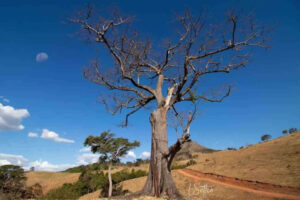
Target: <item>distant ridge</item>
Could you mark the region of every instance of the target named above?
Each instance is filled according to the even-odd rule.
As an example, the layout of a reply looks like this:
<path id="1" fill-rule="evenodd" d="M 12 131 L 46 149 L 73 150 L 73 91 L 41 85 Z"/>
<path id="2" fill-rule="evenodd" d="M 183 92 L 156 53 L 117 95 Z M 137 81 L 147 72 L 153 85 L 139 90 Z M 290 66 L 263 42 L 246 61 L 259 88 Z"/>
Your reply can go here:
<path id="1" fill-rule="evenodd" d="M 182 145 L 182 149 L 176 154 L 175 159 L 176 160 L 181 160 L 190 159 L 194 156 L 191 155 L 194 153 L 211 153 L 217 151 L 203 146 L 198 144 L 198 143 L 194 141 L 189 141 L 191 142 L 187 142 Z"/>

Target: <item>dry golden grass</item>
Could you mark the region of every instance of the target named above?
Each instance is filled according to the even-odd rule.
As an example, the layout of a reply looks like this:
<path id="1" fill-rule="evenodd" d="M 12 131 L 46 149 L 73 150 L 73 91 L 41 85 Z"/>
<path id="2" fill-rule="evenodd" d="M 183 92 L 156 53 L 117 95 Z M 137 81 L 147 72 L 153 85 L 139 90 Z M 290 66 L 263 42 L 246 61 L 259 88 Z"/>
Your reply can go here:
<path id="1" fill-rule="evenodd" d="M 234 151 L 230 150 L 217 152 L 206 154 L 198 153 L 197 164 L 189 167 L 189 168 L 207 173 L 213 173 L 231 177 L 236 177 L 242 179 L 251 180 L 281 185 L 289 186 L 300 187 L 300 130 L 296 133 L 292 134 L 259 144 L 254 145 L 240 150 Z"/>
<path id="2" fill-rule="evenodd" d="M 296 133 L 278 138 L 274 140 L 260 144 L 255 145 L 236 151 L 222 151 L 208 154 L 198 153 L 197 164 L 189 167 L 189 168 L 203 172 L 220 174 L 226 176 L 275 184 L 299 187 L 300 185 L 300 131 Z M 258 196 L 258 195 L 202 181 L 195 184 L 194 180 L 188 177 L 184 177 L 175 171 L 171 172 L 177 187 L 181 193 L 189 200 L 197 199 L 224 200 L 234 200 L 238 199 L 249 200 L 269 200 L 273 198 Z M 124 189 L 134 192 L 141 190 L 146 180 L 146 177 L 142 177 L 136 179 L 128 180 L 121 183 Z M 200 192 L 199 187 L 206 185 L 214 190 L 210 193 L 206 194 L 206 198 L 204 198 L 204 194 Z M 146 199 L 153 200 L 157 198 L 147 197 L 141 197 L 137 199 Z M 177 164 L 185 164 L 187 161 L 177 161 Z M 98 199 L 96 194 L 95 199 Z"/>
<path id="3" fill-rule="evenodd" d="M 97 190 L 97 191 L 84 195 L 79 198 L 79 200 L 94 200 L 99 199 L 99 198 L 101 191 L 102 190 Z"/>
<path id="4" fill-rule="evenodd" d="M 197 164 L 189 167 L 189 168 L 203 172 L 219 174 L 226 176 L 269 183 L 289 186 L 300 187 L 300 132 L 289 135 L 264 143 L 255 145 L 236 151 L 222 151 L 206 154 L 198 153 Z M 270 198 L 263 197 L 250 193 L 202 181 L 195 184 L 193 179 L 183 176 L 174 170 L 172 174 L 178 189 L 187 199 L 191 200 L 195 199 L 226 200 L 233 200 L 237 199 L 250 200 L 255 199 L 266 200 L 270 200 Z M 69 183 L 77 181 L 80 173 L 61 173 L 39 172 L 31 172 L 26 174 L 28 178 L 27 185 L 31 185 L 37 182 L 41 184 L 46 193 L 51 189 L 59 187 L 64 183 Z M 132 192 L 136 192 L 141 190 L 147 178 L 145 177 L 129 180 L 122 182 L 123 189 Z M 80 200 L 94 200 L 99 199 L 100 190 L 81 197 Z M 214 190 L 207 194 L 205 199 L 199 188 L 205 185 Z M 134 169 L 140 169 L 148 171 L 148 165 L 144 165 L 137 167 L 126 168 L 129 170 Z M 140 197 L 135 200 L 158 200 L 157 198 L 147 197 Z M 184 164 L 188 161 L 177 161 L 176 164 Z M 112 171 L 115 172 L 119 171 L 125 168 L 117 168 Z"/>
<path id="5" fill-rule="evenodd" d="M 57 188 L 61 186 L 65 183 L 72 183 L 77 181 L 80 175 L 80 173 L 76 173 L 58 172 L 29 172 L 27 173 L 26 174 L 27 179 L 26 184 L 28 186 L 30 186 L 36 183 L 38 183 L 42 186 L 43 190 L 44 195 L 45 194 L 52 189 L 53 189 Z"/>
<path id="6" fill-rule="evenodd" d="M 192 178 L 185 177 L 175 171 L 171 172 L 176 185 L 180 192 L 186 199 L 191 200 L 207 199 L 214 200 L 234 200 L 238 199 L 249 200 L 258 200 L 256 199 L 265 200 L 271 200 L 271 198 L 267 198 L 250 193 L 217 185 L 203 181 L 196 183 Z M 140 191 L 144 185 L 145 181 L 146 181 L 146 177 L 142 177 L 136 179 L 128 180 L 121 183 L 123 189 L 127 189 L 132 193 Z M 81 197 L 80 200 L 94 200 L 105 199 L 103 198 L 99 198 L 100 190 Z M 142 197 L 137 198 L 132 199 L 134 200 L 162 200 L 165 198 Z M 205 186 L 209 187 L 210 193 L 204 193 L 202 188 Z"/>
<path id="7" fill-rule="evenodd" d="M 146 178 L 148 177 L 141 177 L 139 178 L 133 179 L 124 181 L 120 183 L 123 189 L 123 190 L 127 190 L 132 193 L 137 192 L 141 190 L 142 190 L 143 187 L 146 181 Z"/>
<path id="8" fill-rule="evenodd" d="M 265 200 L 269 200 L 272 198 L 267 198 L 250 193 L 217 185 L 203 181 L 196 183 L 193 179 L 183 176 L 174 170 L 172 171 L 172 175 L 176 184 L 176 185 L 180 192 L 186 199 L 191 200 L 207 199 L 214 200 L 234 200 L 238 199 L 249 200 L 258 200 L 256 199 Z M 128 180 L 121 183 L 123 189 L 127 189 L 131 192 L 136 192 L 141 190 L 146 180 L 146 177 L 142 177 L 136 179 Z M 154 200 L 158 198 L 150 197 L 141 197 L 137 199 L 143 199 Z M 211 192 L 205 194 L 203 187 L 206 185 Z"/>

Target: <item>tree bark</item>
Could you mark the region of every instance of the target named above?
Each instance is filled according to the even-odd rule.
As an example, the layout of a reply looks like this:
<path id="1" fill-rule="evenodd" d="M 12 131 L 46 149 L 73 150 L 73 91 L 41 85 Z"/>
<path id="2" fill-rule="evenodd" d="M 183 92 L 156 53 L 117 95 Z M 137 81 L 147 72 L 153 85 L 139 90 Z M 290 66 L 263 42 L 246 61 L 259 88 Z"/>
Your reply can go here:
<path id="1" fill-rule="evenodd" d="M 167 108 L 163 107 L 152 112 L 150 118 L 150 122 L 152 126 L 152 139 L 151 154 L 149 170 L 147 180 L 145 185 L 141 192 L 141 194 L 145 195 L 149 195 L 158 197 L 166 195 L 170 198 L 181 199 L 182 197 L 177 189 L 172 177 L 170 168 L 169 157 L 169 153 L 167 133 L 167 124 L 166 120 L 167 116 Z"/>
<path id="2" fill-rule="evenodd" d="M 109 163 L 108 170 L 108 174 L 109 184 L 108 197 L 111 197 L 112 195 L 112 185 L 111 170 L 111 165 L 112 165 L 110 161 Z"/>

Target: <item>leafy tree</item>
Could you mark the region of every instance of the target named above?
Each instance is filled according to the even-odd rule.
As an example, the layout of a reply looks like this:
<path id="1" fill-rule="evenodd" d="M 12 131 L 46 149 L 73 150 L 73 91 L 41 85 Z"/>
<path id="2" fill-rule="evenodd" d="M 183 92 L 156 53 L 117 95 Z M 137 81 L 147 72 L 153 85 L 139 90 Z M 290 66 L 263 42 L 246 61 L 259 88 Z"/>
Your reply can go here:
<path id="1" fill-rule="evenodd" d="M 112 164 L 119 161 L 120 157 L 126 155 L 128 151 L 134 148 L 139 146 L 141 144 L 137 141 L 131 142 L 128 141 L 128 139 L 122 138 L 114 138 L 115 134 L 108 132 L 110 131 L 104 131 L 106 132 L 102 132 L 100 136 L 91 136 L 87 137 L 84 143 L 85 146 L 90 146 L 93 153 L 99 153 L 100 155 L 99 160 L 102 162 L 107 162 L 108 164 L 108 173 L 109 185 L 108 196 L 111 197 L 112 193 L 112 185 L 111 170 Z"/>
<path id="2" fill-rule="evenodd" d="M 263 141 L 267 141 L 271 139 L 271 135 L 267 134 L 266 134 L 262 136 L 261 137 L 262 142 Z"/>
<path id="3" fill-rule="evenodd" d="M 179 103 L 187 102 L 184 107 L 189 110 L 188 106 L 193 105 L 202 100 L 210 102 L 222 102 L 231 93 L 231 87 L 223 86 L 210 94 L 204 91 L 209 89 L 198 84 L 200 79 L 210 74 L 227 74 L 245 66 L 249 60 L 249 51 L 257 47 L 268 47 L 265 43 L 268 30 L 263 26 L 256 24 L 252 16 L 247 15 L 243 16 L 237 15 L 233 12 L 229 12 L 224 18 L 224 23 L 215 23 L 204 16 L 195 17 L 188 10 L 181 17 L 176 17 L 178 23 L 179 37 L 170 36 L 168 41 L 162 46 L 160 42 L 154 43 L 139 36 L 137 31 L 126 25 L 132 22 L 132 17 L 123 17 L 113 12 L 113 16 L 106 18 L 97 15 L 89 5 L 85 10 L 69 21 L 80 25 L 83 36 L 103 47 L 111 55 L 112 63 L 104 62 L 111 67 L 100 66 L 100 62 L 92 61 L 89 67 L 84 69 L 84 77 L 90 81 L 101 86 L 111 92 L 111 96 L 104 92 L 101 96 L 101 100 L 112 114 L 120 113 L 124 110 L 129 109 L 125 119 L 124 126 L 128 124 L 129 117 L 143 108 L 155 107 L 150 116 L 150 121 L 152 128 L 152 142 L 149 172 L 147 180 L 141 194 L 158 196 L 167 195 L 173 199 L 181 196 L 176 187 L 170 172 L 170 167 L 175 155 L 181 149 L 182 144 L 190 140 L 190 125 L 195 116 L 195 112 L 191 112 L 190 117 L 186 119 L 182 131 L 175 144 L 168 147 L 167 122 L 167 116 L 172 115 L 180 118 L 180 112 L 177 111 Z"/>
<path id="4" fill-rule="evenodd" d="M 26 178 L 24 174 L 24 170 L 19 166 L 9 165 L 5 165 L 0 167 L 0 192 L 4 195 L 5 195 L 7 199 L 21 199 L 24 195 L 26 193 L 25 184 Z"/>
<path id="5" fill-rule="evenodd" d="M 287 134 L 289 132 L 287 130 L 283 130 L 282 133 L 283 134 Z"/>
<path id="6" fill-rule="evenodd" d="M 289 134 L 291 134 L 297 131 L 297 128 L 290 128 L 289 130 Z"/>

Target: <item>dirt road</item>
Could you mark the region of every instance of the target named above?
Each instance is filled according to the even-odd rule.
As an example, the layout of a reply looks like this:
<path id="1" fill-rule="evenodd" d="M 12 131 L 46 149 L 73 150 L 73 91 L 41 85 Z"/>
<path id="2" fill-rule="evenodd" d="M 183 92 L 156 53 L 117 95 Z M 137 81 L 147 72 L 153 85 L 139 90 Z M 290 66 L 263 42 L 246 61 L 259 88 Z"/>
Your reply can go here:
<path id="1" fill-rule="evenodd" d="M 227 177 L 219 175 L 208 173 L 201 173 L 201 172 L 189 169 L 180 169 L 176 171 L 187 177 L 189 177 L 195 180 L 196 181 L 205 181 L 224 186 L 248 192 L 257 194 L 263 196 L 275 198 L 287 199 L 296 200 L 300 200 L 300 188 L 295 188 L 286 186 L 274 185 L 266 183 L 257 182 L 255 181 L 243 180 L 236 178 Z"/>

